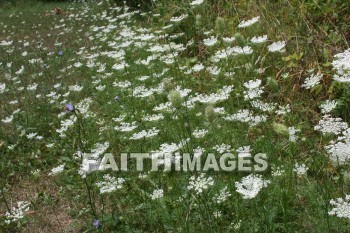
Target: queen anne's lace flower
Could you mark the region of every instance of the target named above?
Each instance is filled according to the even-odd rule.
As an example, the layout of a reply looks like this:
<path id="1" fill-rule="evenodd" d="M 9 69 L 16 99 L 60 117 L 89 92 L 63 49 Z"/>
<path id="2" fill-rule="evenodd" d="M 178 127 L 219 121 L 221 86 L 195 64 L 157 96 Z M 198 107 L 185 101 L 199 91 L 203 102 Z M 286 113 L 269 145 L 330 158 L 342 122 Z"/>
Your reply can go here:
<path id="1" fill-rule="evenodd" d="M 121 126 L 116 126 L 114 129 L 118 131 L 125 132 L 129 132 L 137 128 L 138 127 L 136 122 L 129 123 L 125 123 L 123 122 L 119 125 Z"/>
<path id="2" fill-rule="evenodd" d="M 29 207 L 30 203 L 25 201 L 16 202 L 18 207 L 12 207 L 10 213 L 8 210 L 4 215 L 6 219 L 5 222 L 5 223 L 10 224 L 11 222 L 15 222 L 23 218 L 24 218 L 24 214 L 29 210 Z"/>
<path id="3" fill-rule="evenodd" d="M 333 57 L 335 57 L 335 59 L 332 63 L 333 66 L 336 71 L 336 73 L 334 76 L 334 80 L 338 81 L 339 82 L 350 82 L 350 49 L 348 49 L 342 53 L 337 54 Z"/>
<path id="4" fill-rule="evenodd" d="M 245 20 L 241 22 L 240 23 L 238 26 L 238 28 L 243 28 L 248 27 L 254 24 L 259 21 L 260 17 L 258 16 L 253 18 L 249 20 L 246 20 L 245 22 Z"/>
<path id="5" fill-rule="evenodd" d="M 228 189 L 226 185 L 223 189 L 221 189 L 219 193 L 214 196 L 213 200 L 218 204 L 222 203 L 228 199 L 231 195 L 231 193 L 226 189 Z"/>
<path id="6" fill-rule="evenodd" d="M 330 211 L 327 213 L 330 215 L 336 216 L 340 218 L 345 218 L 350 219 L 350 195 L 346 195 L 345 198 L 338 198 L 330 200 L 330 204 L 334 206 L 334 208 Z"/>
<path id="7" fill-rule="evenodd" d="M 284 47 L 286 46 L 286 42 L 284 41 L 277 41 L 279 42 L 275 42 L 268 46 L 268 50 L 271 52 L 283 52 L 285 51 Z"/>
<path id="8" fill-rule="evenodd" d="M 209 47 L 214 46 L 217 42 L 217 38 L 216 38 L 212 36 L 213 37 L 208 38 L 203 40 L 204 45 L 208 46 Z"/>
<path id="9" fill-rule="evenodd" d="M 122 188 L 123 187 L 122 185 L 125 181 L 125 179 L 123 178 L 117 178 L 113 177 L 108 174 L 107 174 L 103 176 L 104 180 L 96 183 L 96 184 L 100 189 L 100 193 L 109 193 Z"/>
<path id="10" fill-rule="evenodd" d="M 299 176 L 305 175 L 308 169 L 309 169 L 305 164 L 301 164 L 297 163 L 294 166 L 293 171 L 297 173 L 298 177 Z"/>
<path id="11" fill-rule="evenodd" d="M 183 14 L 183 15 L 170 18 L 170 22 L 180 22 L 188 17 L 188 15 L 187 14 Z"/>
<path id="12" fill-rule="evenodd" d="M 194 129 L 193 136 L 196 138 L 202 138 L 207 134 L 208 130 L 202 129 L 196 129 L 195 131 Z"/>
<path id="13" fill-rule="evenodd" d="M 332 133 L 338 135 L 344 130 L 346 130 L 348 127 L 347 123 L 342 121 L 342 119 L 340 118 L 333 118 L 329 115 L 324 115 L 317 125 L 313 128 L 316 130 L 317 130 L 321 131 L 324 134 L 328 133 Z"/>
<path id="14" fill-rule="evenodd" d="M 249 176 L 243 177 L 241 182 L 235 182 L 235 185 L 237 189 L 236 191 L 241 194 L 243 195 L 243 199 L 251 199 L 255 198 L 260 191 L 263 187 L 267 187 L 270 182 L 271 181 L 265 180 L 263 179 L 261 175 L 257 175 L 251 174 Z"/>
<path id="15" fill-rule="evenodd" d="M 161 131 L 159 130 L 154 127 L 152 129 L 145 131 L 147 130 L 142 130 L 142 131 L 134 134 L 129 138 L 132 140 L 136 140 L 140 139 L 153 137 L 157 135 Z"/>
<path id="16" fill-rule="evenodd" d="M 252 43 L 257 44 L 263 43 L 267 41 L 267 35 L 263 35 L 265 36 L 256 37 L 254 36 L 251 40 Z"/>
<path id="17" fill-rule="evenodd" d="M 325 114 L 328 113 L 329 113 L 334 109 L 335 109 L 337 105 L 337 101 L 331 100 L 326 100 L 326 102 L 322 104 L 321 103 L 320 109 L 321 107 L 321 112 Z"/>
<path id="18" fill-rule="evenodd" d="M 190 5 L 193 6 L 199 5 L 203 3 L 205 1 L 203 0 L 195 0 L 191 2 Z"/>
<path id="19" fill-rule="evenodd" d="M 293 142 L 297 142 L 296 141 L 298 138 L 299 137 L 295 134 L 301 131 L 300 130 L 295 128 L 296 127 L 290 127 L 288 128 L 289 134 L 289 141 Z"/>
<path id="20" fill-rule="evenodd" d="M 225 120 L 230 121 L 236 121 L 249 123 L 252 126 L 254 126 L 262 122 L 265 122 L 267 118 L 263 115 L 258 115 L 254 116 L 249 110 L 245 109 L 241 110 L 240 110 L 236 113 L 232 115 L 228 115 L 224 117 Z"/>
<path id="21" fill-rule="evenodd" d="M 205 174 L 202 174 L 196 178 L 195 176 L 190 177 L 188 187 L 187 185 L 188 190 L 194 190 L 196 194 L 200 194 L 205 190 L 214 185 L 214 181 L 212 177 L 205 178 Z"/>
<path id="22" fill-rule="evenodd" d="M 314 87 L 314 86 L 319 84 L 321 79 L 323 76 L 324 75 L 320 73 L 315 75 L 313 74 L 309 77 L 305 79 L 304 84 L 301 86 L 307 89 L 310 89 Z"/>
<path id="23" fill-rule="evenodd" d="M 158 189 L 154 190 L 152 194 L 150 196 L 151 199 L 153 200 L 161 198 L 164 196 L 164 191 L 161 189 Z"/>
<path id="24" fill-rule="evenodd" d="M 347 143 L 341 142 L 336 142 L 338 143 L 331 142 L 331 144 L 325 147 L 327 151 L 330 156 L 331 161 L 335 164 L 343 165 L 344 164 L 348 161 L 350 160 L 350 142 L 345 142 Z"/>
<path id="25" fill-rule="evenodd" d="M 47 175 L 53 176 L 51 175 L 55 175 L 63 171 L 65 166 L 65 164 L 61 164 L 63 165 L 60 165 L 56 167 L 52 168 L 51 172 Z"/>

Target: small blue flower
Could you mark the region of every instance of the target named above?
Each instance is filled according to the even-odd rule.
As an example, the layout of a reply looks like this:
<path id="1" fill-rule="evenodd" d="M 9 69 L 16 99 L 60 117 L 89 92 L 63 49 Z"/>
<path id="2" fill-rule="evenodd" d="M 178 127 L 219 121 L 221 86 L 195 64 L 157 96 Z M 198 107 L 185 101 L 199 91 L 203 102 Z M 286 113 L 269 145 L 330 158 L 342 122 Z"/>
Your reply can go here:
<path id="1" fill-rule="evenodd" d="M 63 51 L 59 51 L 58 54 L 60 56 L 64 55 L 63 54 Z"/>
<path id="2" fill-rule="evenodd" d="M 69 103 L 65 105 L 65 108 L 66 112 L 72 112 L 74 110 L 74 106 L 70 103 Z"/>
<path id="3" fill-rule="evenodd" d="M 101 226 L 101 222 L 98 220 L 94 220 L 93 223 L 92 223 L 95 228 L 99 228 Z"/>
<path id="4" fill-rule="evenodd" d="M 119 102 L 119 96 L 116 96 L 115 99 L 116 102 Z"/>

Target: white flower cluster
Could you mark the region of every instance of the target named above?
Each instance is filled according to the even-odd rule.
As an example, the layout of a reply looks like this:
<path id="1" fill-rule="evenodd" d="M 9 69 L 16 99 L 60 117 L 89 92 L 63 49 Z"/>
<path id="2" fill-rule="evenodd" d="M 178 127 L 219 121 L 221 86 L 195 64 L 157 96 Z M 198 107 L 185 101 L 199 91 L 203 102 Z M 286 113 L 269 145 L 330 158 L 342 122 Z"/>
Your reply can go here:
<path id="1" fill-rule="evenodd" d="M 326 102 L 320 105 L 321 111 L 324 114 L 319 122 L 313 129 L 318 130 L 324 134 L 329 133 L 337 135 L 338 137 L 334 142 L 333 140 L 324 148 L 326 149 L 331 161 L 335 165 L 343 165 L 350 160 L 350 130 L 347 123 L 340 118 L 334 118 L 329 115 L 332 110 L 336 108 L 337 102 L 333 100 L 327 100 Z M 335 80 L 341 82 L 350 82 L 350 48 L 342 53 L 335 55 L 335 59 L 332 64 L 337 73 L 333 76 Z"/>
<path id="2" fill-rule="evenodd" d="M 219 193 L 214 196 L 213 200 L 218 204 L 225 202 L 231 195 L 231 193 L 226 189 L 228 189 L 226 185 L 224 188 L 219 191 Z"/>
<path id="3" fill-rule="evenodd" d="M 286 42 L 284 41 L 277 41 L 279 42 L 275 42 L 268 46 L 268 50 L 271 52 L 284 52 L 285 50 Z"/>
<path id="4" fill-rule="evenodd" d="M 284 166 L 283 165 L 279 166 L 272 165 L 272 169 L 271 174 L 272 176 L 277 177 L 281 176 L 285 174 Z"/>
<path id="5" fill-rule="evenodd" d="M 194 102 L 198 102 L 206 104 L 214 104 L 221 101 L 228 99 L 233 89 L 233 86 L 224 86 L 223 88 L 216 93 L 208 94 L 210 95 L 201 94 L 197 94 L 197 96 L 192 98 L 191 101 Z"/>
<path id="6" fill-rule="evenodd" d="M 132 140 L 137 140 L 145 138 L 150 138 L 156 136 L 161 131 L 159 130 L 154 127 L 153 128 L 146 131 L 147 130 L 142 130 L 141 132 L 135 133 L 128 139 Z"/>
<path id="7" fill-rule="evenodd" d="M 261 86 L 260 88 L 261 82 L 261 80 L 259 79 L 255 80 L 249 80 L 248 82 L 244 83 L 244 86 L 249 90 L 244 91 L 244 99 L 246 100 L 250 100 L 255 98 L 259 98 L 263 92 L 263 88 Z"/>
<path id="8" fill-rule="evenodd" d="M 116 126 L 114 129 L 121 132 L 129 132 L 137 128 L 138 127 L 136 122 L 129 123 L 123 122 L 122 123 L 121 121 L 120 126 Z"/>
<path id="9" fill-rule="evenodd" d="M 196 138 L 203 138 L 208 132 L 208 130 L 204 129 L 197 129 L 193 131 L 193 136 Z"/>
<path id="10" fill-rule="evenodd" d="M 203 40 L 203 44 L 206 46 L 210 47 L 215 45 L 217 42 L 218 41 L 217 38 L 212 36 L 213 37 L 208 38 Z"/>
<path id="11" fill-rule="evenodd" d="M 254 126 L 262 122 L 265 122 L 267 118 L 263 115 L 259 115 L 255 116 L 248 110 L 246 109 L 242 109 L 244 110 L 239 110 L 236 114 L 230 115 L 225 116 L 224 119 L 228 121 L 236 121 L 249 123 L 252 126 Z"/>
<path id="12" fill-rule="evenodd" d="M 15 222 L 23 218 L 24 218 L 24 214 L 29 210 L 29 207 L 30 203 L 25 201 L 19 201 L 21 202 L 17 202 L 17 207 L 12 207 L 10 213 L 8 210 L 5 214 L 5 219 L 6 217 L 5 223 L 7 224 L 11 224 L 9 223 Z"/>
<path id="13" fill-rule="evenodd" d="M 221 154 L 225 153 L 229 153 L 231 150 L 232 149 L 231 146 L 223 143 L 221 145 L 217 145 L 212 148 Z"/>
<path id="14" fill-rule="evenodd" d="M 5 124 L 11 123 L 14 117 L 15 116 L 11 115 L 10 116 L 6 118 L 1 120 L 1 121 Z"/>
<path id="15" fill-rule="evenodd" d="M 150 196 L 151 199 L 153 200 L 161 198 L 164 196 L 164 191 L 161 189 L 158 189 L 154 190 L 152 194 Z"/>
<path id="16" fill-rule="evenodd" d="M 183 14 L 183 15 L 171 17 L 170 20 L 170 22 L 180 22 L 188 17 L 188 14 Z"/>
<path id="17" fill-rule="evenodd" d="M 56 167 L 52 168 L 51 172 L 48 174 L 50 176 L 55 175 L 62 172 L 64 170 L 65 164 L 62 164 Z"/>
<path id="18" fill-rule="evenodd" d="M 154 114 L 152 115 L 146 115 L 142 117 L 143 122 L 144 121 L 148 121 L 152 122 L 162 120 L 164 119 L 164 115 L 162 114 Z"/>
<path id="19" fill-rule="evenodd" d="M 191 2 L 190 5 L 193 6 L 201 5 L 204 1 L 205 0 L 195 0 Z"/>
<path id="20" fill-rule="evenodd" d="M 330 144 L 325 147 L 327 151 L 330 156 L 331 161 L 336 165 L 342 165 L 349 161 L 350 159 L 350 129 L 346 129 L 346 130 L 341 133 L 343 134 L 338 137 L 336 142 L 332 141 L 331 140 Z"/>
<path id="21" fill-rule="evenodd" d="M 250 174 L 249 176 L 243 177 L 241 182 L 235 182 L 235 185 L 237 189 L 236 191 L 241 194 L 243 195 L 243 199 L 251 199 L 255 198 L 260 191 L 263 187 L 267 187 L 270 182 L 269 180 L 264 180 L 261 175 Z"/>
<path id="22" fill-rule="evenodd" d="M 348 127 L 347 123 L 342 121 L 342 119 L 340 118 L 333 118 L 329 115 L 324 115 L 317 125 L 313 128 L 316 130 L 317 130 L 321 131 L 324 134 L 328 133 L 332 133 L 336 135 L 339 135 L 342 131 L 347 129 Z"/>
<path id="23" fill-rule="evenodd" d="M 295 128 L 296 127 L 290 127 L 288 128 L 289 134 L 289 141 L 293 142 L 297 142 L 296 141 L 298 138 L 299 137 L 295 134 L 301 131 L 300 130 Z"/>
<path id="24" fill-rule="evenodd" d="M 350 219 L 350 202 L 349 204 L 350 199 L 350 195 L 346 195 L 345 198 L 338 198 L 330 200 L 330 204 L 334 206 L 335 206 L 332 210 L 328 212 L 329 215 L 336 216 L 340 218 L 346 218 Z"/>
<path id="25" fill-rule="evenodd" d="M 61 128 L 57 129 L 56 130 L 57 133 L 59 133 L 59 136 L 63 138 L 66 137 L 66 132 L 70 126 L 73 126 L 77 119 L 76 116 L 72 115 L 67 119 L 63 120 L 62 120 L 60 124 L 61 124 Z"/>
<path id="26" fill-rule="evenodd" d="M 258 37 L 254 36 L 251 40 L 251 42 L 255 44 L 258 44 L 266 42 L 268 38 L 267 35 L 262 36 Z"/>
<path id="27" fill-rule="evenodd" d="M 348 49 L 342 53 L 337 54 L 333 57 L 335 57 L 335 59 L 332 63 L 333 66 L 336 71 L 336 73 L 334 76 L 334 80 L 338 81 L 339 82 L 350 82 L 350 49 Z"/>
<path id="28" fill-rule="evenodd" d="M 304 83 L 301 85 L 306 89 L 310 89 L 314 87 L 314 86 L 319 84 L 321 79 L 323 76 L 323 74 L 321 73 L 319 73 L 315 75 L 313 74 L 309 77 L 305 79 Z"/>
<path id="29" fill-rule="evenodd" d="M 208 189 L 209 187 L 214 185 L 214 181 L 212 177 L 205 178 L 205 174 L 201 174 L 201 175 L 197 177 L 193 176 L 190 177 L 188 187 L 187 185 L 188 190 L 195 190 L 193 191 L 197 194 L 199 194 L 203 193 L 203 191 Z"/>
<path id="30" fill-rule="evenodd" d="M 321 104 L 320 106 L 321 110 L 322 113 L 325 114 L 329 113 L 334 109 L 335 109 L 337 105 L 337 101 L 331 100 L 326 100 L 326 102 Z"/>
<path id="31" fill-rule="evenodd" d="M 6 90 L 6 84 L 4 83 L 0 83 L 0 94 L 4 93 Z"/>
<path id="32" fill-rule="evenodd" d="M 260 17 L 258 16 L 256 17 L 255 17 L 249 20 L 243 20 L 243 21 L 239 23 L 238 28 L 245 28 L 250 26 L 254 24 L 259 21 Z"/>
<path id="33" fill-rule="evenodd" d="M 265 103 L 262 101 L 258 99 L 250 101 L 251 106 L 258 109 L 264 112 L 272 112 L 276 107 L 276 103 Z"/>
<path id="34" fill-rule="evenodd" d="M 100 193 L 109 193 L 117 190 L 122 188 L 123 187 L 122 185 L 125 181 L 125 179 L 123 178 L 117 178 L 113 177 L 108 174 L 107 174 L 103 176 L 104 180 L 104 181 L 97 182 L 96 184 L 100 189 Z"/>
<path id="35" fill-rule="evenodd" d="M 297 163 L 294 166 L 293 171 L 297 173 L 298 176 L 302 176 L 306 174 L 308 169 L 309 169 L 305 164 L 301 164 Z"/>

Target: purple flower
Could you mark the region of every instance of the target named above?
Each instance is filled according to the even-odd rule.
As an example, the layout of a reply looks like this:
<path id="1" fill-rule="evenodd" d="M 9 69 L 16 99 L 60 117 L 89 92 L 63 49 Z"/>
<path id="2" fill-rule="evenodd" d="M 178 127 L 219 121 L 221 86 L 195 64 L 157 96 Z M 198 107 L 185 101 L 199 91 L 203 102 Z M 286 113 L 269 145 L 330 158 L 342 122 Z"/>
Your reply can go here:
<path id="1" fill-rule="evenodd" d="M 72 112 L 74 110 L 74 106 L 70 103 L 69 103 L 65 105 L 65 108 L 66 112 Z"/>
<path id="2" fill-rule="evenodd" d="M 99 228 L 101 226 L 101 222 L 98 220 L 94 220 L 93 223 L 92 223 L 95 228 Z"/>
<path id="3" fill-rule="evenodd" d="M 63 51 L 59 51 L 58 54 L 60 56 L 64 55 L 63 54 Z"/>
<path id="4" fill-rule="evenodd" d="M 119 102 L 119 96 L 116 96 L 115 99 L 116 102 Z"/>

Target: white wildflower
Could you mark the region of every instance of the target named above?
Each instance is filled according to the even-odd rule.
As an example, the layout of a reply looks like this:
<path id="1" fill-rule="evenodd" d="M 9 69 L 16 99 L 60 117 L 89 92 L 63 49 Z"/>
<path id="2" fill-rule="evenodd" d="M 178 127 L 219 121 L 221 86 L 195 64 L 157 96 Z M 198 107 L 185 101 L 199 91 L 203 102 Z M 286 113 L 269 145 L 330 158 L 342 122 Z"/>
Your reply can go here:
<path id="1" fill-rule="evenodd" d="M 330 200 L 330 203 L 333 207 L 334 206 L 332 210 L 328 212 L 329 215 L 336 216 L 340 218 L 345 218 L 350 219 L 350 195 L 346 195 L 345 198 L 338 198 Z"/>
<path id="2" fill-rule="evenodd" d="M 208 189 L 209 187 L 214 185 L 214 181 L 212 177 L 205 178 L 205 174 L 201 174 L 201 175 L 197 177 L 193 176 L 190 177 L 188 187 L 187 185 L 188 190 L 195 190 L 193 191 L 197 194 L 199 194 L 203 193 L 203 191 Z"/>
<path id="3" fill-rule="evenodd" d="M 249 176 L 243 177 L 241 182 L 235 182 L 235 185 L 237 189 L 236 191 L 241 194 L 243 195 L 243 199 L 251 199 L 255 198 L 260 191 L 263 187 L 267 187 L 270 182 L 269 180 L 264 180 L 261 175 L 257 175 L 251 174 Z"/>
<path id="4" fill-rule="evenodd" d="M 297 173 L 298 176 L 302 176 L 306 174 L 306 173 L 309 168 L 304 164 L 302 164 L 296 163 L 294 166 L 293 171 Z"/>
<path id="5" fill-rule="evenodd" d="M 152 194 L 150 196 L 151 199 L 153 200 L 162 198 L 164 195 L 164 191 L 161 189 L 158 189 L 154 190 Z"/>
<path id="6" fill-rule="evenodd" d="M 254 24 L 259 21 L 260 17 L 258 16 L 256 17 L 255 17 L 249 20 L 245 20 L 247 21 L 243 20 L 243 21 L 239 23 L 238 28 L 245 28 L 250 26 Z"/>
<path id="7" fill-rule="evenodd" d="M 100 188 L 100 192 L 101 194 L 105 193 L 109 193 L 117 190 L 122 188 L 125 181 L 125 179 L 123 178 L 119 178 L 113 177 L 108 174 L 107 174 L 103 176 L 103 179 L 105 180 L 96 183 L 96 185 Z"/>
<path id="8" fill-rule="evenodd" d="M 277 41 L 279 42 L 275 42 L 268 46 L 268 50 L 271 52 L 284 52 L 285 50 L 286 42 L 284 41 Z"/>
<path id="9" fill-rule="evenodd" d="M 319 84 L 321 79 L 323 76 L 324 75 L 320 73 L 315 75 L 313 73 L 310 77 L 306 78 L 302 86 L 303 87 L 306 89 L 310 89 L 314 87 L 314 86 Z"/>

